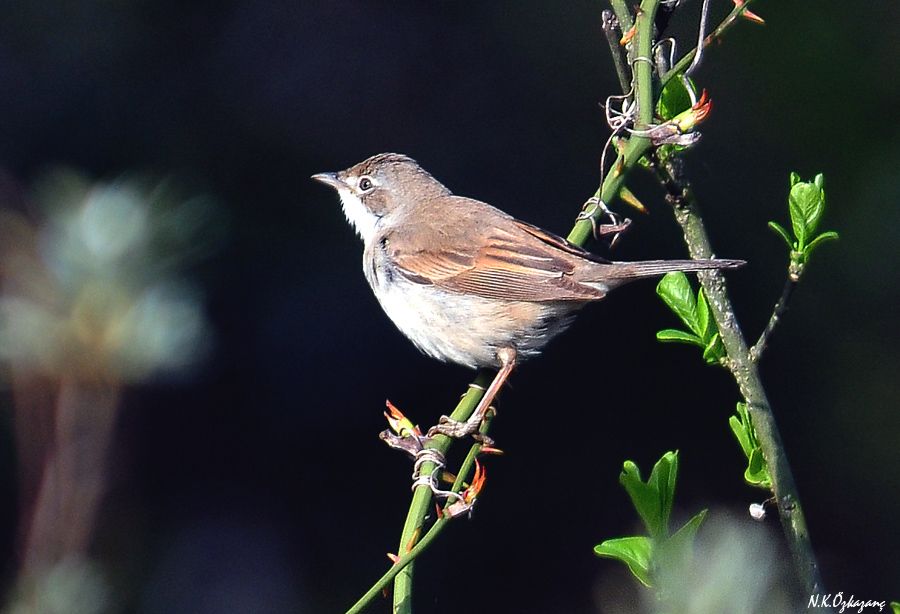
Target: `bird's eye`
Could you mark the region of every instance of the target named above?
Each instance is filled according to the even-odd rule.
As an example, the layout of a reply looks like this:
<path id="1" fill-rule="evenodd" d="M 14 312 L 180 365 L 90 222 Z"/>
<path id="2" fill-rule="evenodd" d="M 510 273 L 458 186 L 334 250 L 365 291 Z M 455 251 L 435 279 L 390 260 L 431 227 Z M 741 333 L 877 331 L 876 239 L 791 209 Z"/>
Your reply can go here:
<path id="1" fill-rule="evenodd" d="M 366 177 L 362 177 L 358 184 L 360 190 L 365 191 L 372 189 L 374 185 L 370 178 Z"/>

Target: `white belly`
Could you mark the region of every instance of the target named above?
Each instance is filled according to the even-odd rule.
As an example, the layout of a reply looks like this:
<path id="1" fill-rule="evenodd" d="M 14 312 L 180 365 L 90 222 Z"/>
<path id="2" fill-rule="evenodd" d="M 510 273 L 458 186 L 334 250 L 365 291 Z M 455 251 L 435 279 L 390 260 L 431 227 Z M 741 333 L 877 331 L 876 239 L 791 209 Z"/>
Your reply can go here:
<path id="1" fill-rule="evenodd" d="M 444 291 L 434 286 L 415 283 L 398 274 L 382 269 L 376 273 L 366 269 L 366 277 L 384 311 L 399 329 L 425 354 L 440 360 L 474 368 L 500 366 L 495 352 L 502 347 L 513 347 L 521 360 L 537 355 L 549 340 L 568 326 L 572 319 L 570 314 L 578 305 L 569 305 L 562 315 L 552 305 L 517 301 L 502 301 Z"/>

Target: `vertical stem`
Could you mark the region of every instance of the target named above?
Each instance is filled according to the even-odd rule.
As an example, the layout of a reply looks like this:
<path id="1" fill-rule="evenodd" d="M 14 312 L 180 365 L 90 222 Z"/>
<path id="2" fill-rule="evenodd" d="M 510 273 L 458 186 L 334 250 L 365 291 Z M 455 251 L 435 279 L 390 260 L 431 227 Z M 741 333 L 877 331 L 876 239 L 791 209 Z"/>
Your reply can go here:
<path id="1" fill-rule="evenodd" d="M 653 27 L 654 19 L 660 0 L 643 0 L 638 10 L 635 23 L 636 29 L 634 42 L 635 54 L 632 61 L 634 74 L 635 98 L 637 106 L 635 128 L 639 130 L 646 129 L 653 121 L 653 66 L 652 61 Z M 622 186 L 626 174 L 649 149 L 651 140 L 647 137 L 633 135 L 628 141 L 623 154 L 619 156 L 594 196 L 604 203 L 609 204 L 618 194 Z M 572 243 L 583 246 L 591 235 L 593 228 L 590 220 L 584 219 L 577 222 L 567 238 Z"/>
<path id="2" fill-rule="evenodd" d="M 747 403 L 752 422 L 772 479 L 772 485 L 785 535 L 799 575 L 807 594 L 821 593 L 822 586 L 797 489 L 782 441 L 756 365 L 752 359 L 728 296 L 724 276 L 720 271 L 707 271 L 698 275 L 728 355 L 727 365 Z M 714 257 L 709 239 L 695 198 L 689 184 L 680 175 L 672 162 L 656 162 L 668 194 L 667 198 L 673 206 L 676 219 L 682 229 L 691 257 L 695 259 L 705 259 Z"/>

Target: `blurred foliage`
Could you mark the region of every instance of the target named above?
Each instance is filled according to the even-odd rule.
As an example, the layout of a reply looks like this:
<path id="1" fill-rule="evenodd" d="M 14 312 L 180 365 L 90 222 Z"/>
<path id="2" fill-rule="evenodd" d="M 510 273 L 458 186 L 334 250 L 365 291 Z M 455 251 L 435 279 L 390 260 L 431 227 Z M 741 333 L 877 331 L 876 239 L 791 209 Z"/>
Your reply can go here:
<path id="1" fill-rule="evenodd" d="M 201 199 L 178 201 L 168 185 L 132 178 L 94 184 L 73 171 L 59 170 L 39 181 L 34 194 L 44 218 L 36 224 L 20 214 L 0 209 L 0 265 L 5 273 L 0 301 L 0 356 L 21 368 L 91 379 L 138 381 L 159 370 L 175 370 L 189 365 L 202 355 L 209 333 L 198 290 L 181 275 L 181 270 L 213 247 L 216 236 L 211 204 Z"/>
<path id="2" fill-rule="evenodd" d="M 34 577 L 25 578 L 17 588 L 10 602 L 3 610 L 3 614 L 105 614 L 115 610 L 114 603 L 107 580 L 95 564 L 82 558 L 72 557 L 64 560 Z"/>

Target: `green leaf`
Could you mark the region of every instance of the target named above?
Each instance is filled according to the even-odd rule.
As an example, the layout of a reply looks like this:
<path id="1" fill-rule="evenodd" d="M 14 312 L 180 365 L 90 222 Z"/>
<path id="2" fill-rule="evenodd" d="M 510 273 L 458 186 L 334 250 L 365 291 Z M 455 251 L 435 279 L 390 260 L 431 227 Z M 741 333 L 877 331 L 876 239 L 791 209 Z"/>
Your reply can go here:
<path id="1" fill-rule="evenodd" d="M 670 79 L 660 94 L 656 109 L 656 115 L 664 121 L 669 120 L 692 107 L 692 103 L 690 95 L 681 78 Z M 694 87 L 692 81 L 690 86 Z"/>
<path id="2" fill-rule="evenodd" d="M 823 182 L 817 177 L 817 183 L 797 182 L 792 184 L 789 195 L 789 208 L 794 234 L 798 241 L 798 249 L 802 252 L 807 244 L 807 240 L 812 237 L 815 233 L 824 210 L 825 202 L 825 192 L 819 184 Z M 792 183 L 794 178 L 792 174 Z"/>
<path id="3" fill-rule="evenodd" d="M 603 557 L 618 560 L 626 564 L 633 575 L 645 586 L 651 587 L 650 571 L 652 550 L 652 541 L 646 536 L 633 536 L 606 540 L 593 548 L 596 555 Z"/>
<path id="4" fill-rule="evenodd" d="M 891 602 L 890 605 L 894 614 L 900 614 L 900 602 Z"/>
<path id="5" fill-rule="evenodd" d="M 658 295 L 681 320 L 688 328 L 702 338 L 702 334 L 698 325 L 696 300 L 692 289 L 686 275 L 681 272 L 669 272 L 658 283 L 656 290 Z"/>
<path id="6" fill-rule="evenodd" d="M 700 347 L 704 347 L 704 344 L 698 336 L 687 332 L 675 329 L 664 329 L 656 333 L 657 340 L 663 342 L 671 342 L 692 344 Z"/>
<path id="7" fill-rule="evenodd" d="M 669 520 L 673 504 L 678 468 L 678 451 L 667 451 L 655 465 L 647 482 L 658 494 L 659 509 L 660 513 L 659 523 L 655 532 L 651 530 L 651 535 L 658 538 L 667 536 Z"/>
<path id="8" fill-rule="evenodd" d="M 771 478 L 765 461 L 760 448 L 757 447 L 752 450 L 744 476 L 746 482 L 752 485 L 771 490 L 772 486 Z"/>
<path id="9" fill-rule="evenodd" d="M 731 416 L 729 419 L 729 425 L 739 444 L 746 457 L 748 458 L 752 452 L 747 432 L 740 420 L 735 416 Z"/>
<path id="10" fill-rule="evenodd" d="M 708 510 L 704 509 L 699 512 L 673 534 L 666 542 L 666 549 L 670 551 L 679 551 L 683 552 L 688 551 L 692 547 L 697 532 L 708 514 Z"/>
<path id="11" fill-rule="evenodd" d="M 659 495 L 655 488 L 641 479 L 640 472 L 636 464 L 628 459 L 623 465 L 623 469 L 619 479 L 632 501 L 633 506 L 642 520 L 650 535 L 655 536 L 659 534 L 659 530 L 661 518 L 661 509 Z"/>
<path id="12" fill-rule="evenodd" d="M 723 346 L 718 332 L 716 332 L 710 339 L 704 350 L 703 355 L 704 360 L 709 364 L 717 364 L 725 355 L 724 346 Z"/>
<path id="13" fill-rule="evenodd" d="M 838 233 L 833 231 L 828 231 L 819 235 L 808 244 L 805 250 L 805 255 L 808 259 L 810 255 L 817 247 L 826 242 L 839 239 Z"/>
<path id="14" fill-rule="evenodd" d="M 737 403 L 737 416 L 729 417 L 729 425 L 739 443 L 748 463 L 744 473 L 745 480 L 748 484 L 769 490 L 773 487 L 771 477 L 753 428 L 747 405 L 743 403 Z"/>
<path id="15" fill-rule="evenodd" d="M 709 331 L 711 316 L 710 308 L 705 297 L 705 293 L 701 289 L 697 295 L 697 318 L 698 326 L 700 329 L 699 333 L 702 339 L 706 340 L 710 338 Z"/>
<path id="16" fill-rule="evenodd" d="M 693 542 L 694 539 L 699 528 L 704 521 L 708 513 L 707 508 L 699 512 L 677 531 L 671 536 L 670 540 L 683 540 Z"/>
<path id="17" fill-rule="evenodd" d="M 793 246 L 792 241 L 787 231 L 780 225 L 773 221 L 769 221 L 768 224 L 769 228 L 776 232 L 780 236 L 782 237 L 786 244 L 788 248 L 792 250 Z"/>
<path id="18" fill-rule="evenodd" d="M 698 530 L 707 515 L 708 510 L 702 510 L 692 518 L 669 538 L 660 543 L 656 544 L 653 554 L 653 565 L 655 570 L 667 577 L 678 577 L 692 557 L 695 537 Z"/>
<path id="19" fill-rule="evenodd" d="M 797 184 L 801 182 L 801 178 L 800 178 L 799 174 L 795 173 L 796 172 L 791 172 L 790 175 L 790 187 L 792 187 Z"/>
<path id="20" fill-rule="evenodd" d="M 745 403 L 740 402 L 736 404 L 736 409 L 747 432 L 751 449 L 760 447 L 751 420 L 749 412 L 749 406 Z"/>

